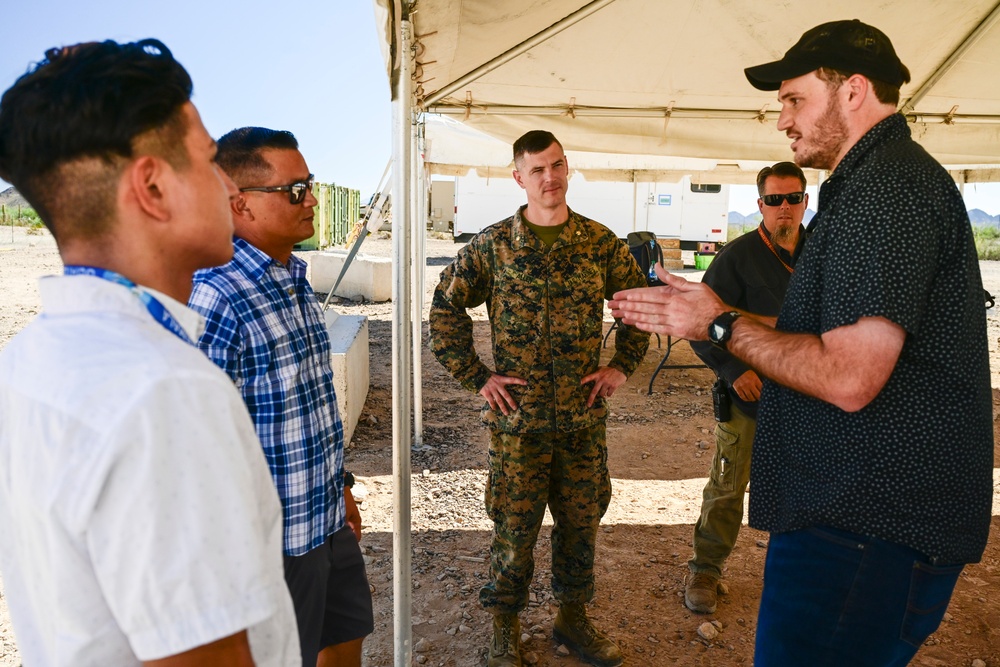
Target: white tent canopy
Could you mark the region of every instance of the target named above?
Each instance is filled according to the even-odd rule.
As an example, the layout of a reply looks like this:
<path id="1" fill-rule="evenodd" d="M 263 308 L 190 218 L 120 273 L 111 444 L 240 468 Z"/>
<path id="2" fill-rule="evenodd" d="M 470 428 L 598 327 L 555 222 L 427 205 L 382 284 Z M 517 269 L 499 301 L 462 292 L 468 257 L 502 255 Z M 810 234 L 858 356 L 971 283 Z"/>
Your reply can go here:
<path id="1" fill-rule="evenodd" d="M 1000 163 L 1000 6 L 995 0 L 882 0 L 841 0 L 833 4 L 803 0 L 539 0 L 420 0 L 411 16 L 415 38 L 415 95 L 418 108 L 452 116 L 509 144 L 527 129 L 544 128 L 553 131 L 568 150 L 701 158 L 732 163 L 747 161 L 763 163 L 792 158 L 787 138 L 774 127 L 779 106 L 773 93 L 754 90 L 746 80 L 742 69 L 778 58 L 809 28 L 831 19 L 858 18 L 887 32 L 914 79 L 901 91 L 915 137 L 943 163 L 965 169 Z M 391 81 L 399 58 L 396 49 L 401 0 L 375 0 Z M 996 180 L 996 171 L 962 180 Z"/>

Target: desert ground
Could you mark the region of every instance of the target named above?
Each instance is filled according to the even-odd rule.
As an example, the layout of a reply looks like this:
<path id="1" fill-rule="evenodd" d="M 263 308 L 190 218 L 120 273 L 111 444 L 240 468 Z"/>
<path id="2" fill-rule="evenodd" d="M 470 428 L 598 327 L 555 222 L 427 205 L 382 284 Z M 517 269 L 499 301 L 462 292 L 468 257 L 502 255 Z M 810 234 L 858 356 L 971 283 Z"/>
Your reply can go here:
<path id="1" fill-rule="evenodd" d="M 728 593 L 721 596 L 717 613 L 706 616 L 687 611 L 682 602 L 683 581 L 691 551 L 691 535 L 714 446 L 710 388 L 713 376 L 706 368 L 661 370 L 648 395 L 651 376 L 665 351 L 654 338 L 643 364 L 611 401 L 612 414 L 608 424 L 609 462 L 615 491 L 597 543 L 597 593 L 590 609 L 596 624 L 621 643 L 628 666 L 707 665 L 726 667 L 750 665 L 768 534 L 744 527 L 723 577 Z M 422 367 L 423 433 L 412 452 L 412 628 L 415 664 L 445 667 L 476 667 L 484 664 L 491 617 L 478 605 L 478 590 L 487 576 L 490 526 L 483 508 L 488 437 L 479 422 L 480 399 L 460 387 L 437 363 L 426 346 L 426 324 Z M 348 465 L 368 493 L 361 504 L 365 535 L 363 541 L 375 602 L 376 629 L 365 645 L 365 665 L 379 667 L 393 665 L 391 354 L 391 305 L 334 298 L 333 305 L 339 312 L 369 316 L 371 385 L 363 415 L 347 451 Z M 911 664 L 927 667 L 978 666 L 1000 667 L 1000 470 L 994 469 L 994 505 L 991 538 L 982 561 L 965 568 L 942 626 L 930 637 Z M 0 238 L 0 349 L 40 311 L 36 278 L 62 269 L 51 238 L 46 234 L 26 235 L 23 229 L 3 227 Z M 529 608 L 521 615 L 526 662 L 541 667 L 576 667 L 583 664 L 550 637 L 556 607 L 549 588 L 550 529 L 544 527 L 536 549 L 536 571 Z M 428 239 L 424 315 L 438 274 L 459 247 L 450 240 Z M 0 582 L 0 667 L 21 664 Z M 995 415 L 1000 407 L 1000 311 L 988 311 Z M 475 310 L 477 350 L 489 358 L 489 335 L 484 308 Z M 1000 262 L 981 262 L 987 290 L 1000 295 Z M 363 246 L 364 253 L 389 256 L 392 241 L 372 236 Z M 698 363 L 685 342 L 672 349 L 670 364 Z M 700 272 L 684 271 L 689 280 L 700 278 Z"/>

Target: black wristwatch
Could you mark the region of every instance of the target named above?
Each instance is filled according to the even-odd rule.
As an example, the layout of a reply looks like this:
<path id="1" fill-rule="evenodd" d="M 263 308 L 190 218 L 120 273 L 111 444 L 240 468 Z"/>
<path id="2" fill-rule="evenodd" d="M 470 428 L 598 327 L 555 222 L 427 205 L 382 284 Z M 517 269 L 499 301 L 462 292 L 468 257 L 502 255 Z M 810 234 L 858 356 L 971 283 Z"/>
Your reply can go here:
<path id="1" fill-rule="evenodd" d="M 344 485 L 349 488 L 353 488 L 355 484 L 355 478 L 353 474 L 345 469 L 344 474 Z"/>
<path id="2" fill-rule="evenodd" d="M 729 311 L 719 316 L 712 322 L 708 328 L 708 338 L 712 343 L 725 349 L 727 341 L 731 338 L 733 322 L 742 315 L 737 311 Z"/>

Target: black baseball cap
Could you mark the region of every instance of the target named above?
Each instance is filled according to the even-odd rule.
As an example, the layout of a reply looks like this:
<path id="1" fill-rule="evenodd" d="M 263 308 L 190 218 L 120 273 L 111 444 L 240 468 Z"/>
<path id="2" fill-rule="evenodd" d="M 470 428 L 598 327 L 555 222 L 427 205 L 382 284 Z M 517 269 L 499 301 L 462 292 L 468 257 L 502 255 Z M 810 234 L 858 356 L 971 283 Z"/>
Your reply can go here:
<path id="1" fill-rule="evenodd" d="M 787 51 L 782 59 L 745 69 L 745 73 L 751 85 L 760 90 L 770 91 L 779 89 L 782 81 L 793 79 L 823 67 L 859 74 L 899 87 L 910 80 L 909 72 L 899 59 L 888 37 L 876 28 L 855 19 L 825 23 L 809 30 Z"/>

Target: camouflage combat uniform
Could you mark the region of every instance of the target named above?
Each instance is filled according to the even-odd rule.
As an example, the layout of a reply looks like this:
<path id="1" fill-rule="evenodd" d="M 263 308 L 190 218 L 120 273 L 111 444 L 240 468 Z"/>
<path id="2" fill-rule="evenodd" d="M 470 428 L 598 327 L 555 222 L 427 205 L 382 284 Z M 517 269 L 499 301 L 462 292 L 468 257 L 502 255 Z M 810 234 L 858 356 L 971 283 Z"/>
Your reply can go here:
<path id="1" fill-rule="evenodd" d="M 599 368 L 605 301 L 617 291 L 646 285 L 646 279 L 623 242 L 606 227 L 570 211 L 568 222 L 553 245 L 548 248 L 522 221 L 523 206 L 515 215 L 488 228 L 474 238 L 442 273 L 430 312 L 431 347 L 439 360 L 465 388 L 478 393 L 493 373 L 479 358 L 473 346 L 473 325 L 466 309 L 486 303 L 490 319 L 496 374 L 527 379 L 527 386 L 506 385 L 520 408 L 506 416 L 484 404 L 483 421 L 491 430 L 486 508 L 495 525 L 491 549 L 491 580 L 479 594 L 484 607 L 496 613 L 516 612 L 526 607 L 534 565 L 532 553 L 547 503 L 552 514 L 553 591 L 560 603 L 588 602 L 593 594 L 593 565 L 597 528 L 610 500 L 611 486 L 606 464 L 605 423 L 607 404 L 600 396 L 589 409 L 586 404 L 593 384 L 581 385 L 581 379 Z M 630 376 L 648 348 L 649 334 L 624 326 L 617 330 L 615 355 L 608 365 Z"/>

